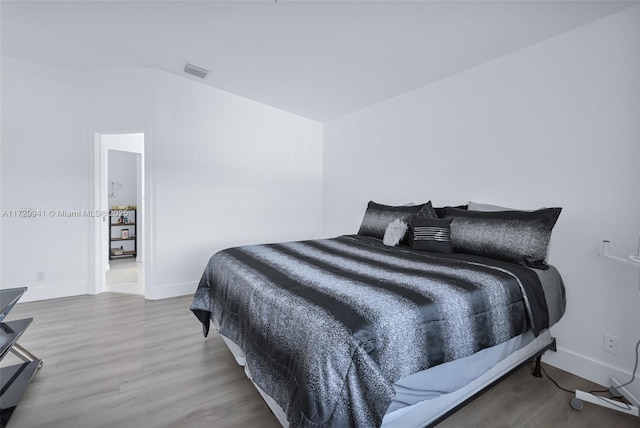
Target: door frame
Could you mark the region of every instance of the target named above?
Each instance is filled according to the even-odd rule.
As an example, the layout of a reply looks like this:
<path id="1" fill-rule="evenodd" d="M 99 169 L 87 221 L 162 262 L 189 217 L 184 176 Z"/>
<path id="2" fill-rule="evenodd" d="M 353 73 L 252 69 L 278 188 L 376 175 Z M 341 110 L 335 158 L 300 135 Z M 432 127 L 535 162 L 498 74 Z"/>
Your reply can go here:
<path id="1" fill-rule="evenodd" d="M 92 243 L 90 247 L 90 275 L 91 281 L 87 291 L 91 294 L 98 294 L 106 291 L 106 272 L 108 268 L 108 235 L 109 231 L 107 227 L 109 205 L 108 200 L 108 150 L 118 150 L 140 154 L 140 188 L 141 198 L 138 210 L 138 218 L 139 226 L 136 231 L 138 238 L 137 246 L 139 255 L 135 261 L 144 261 L 143 267 L 145 272 L 140 277 L 146 279 L 149 268 L 149 259 L 148 248 L 150 224 L 151 222 L 148 214 L 149 176 L 147 147 L 149 135 L 148 127 L 137 127 L 117 128 L 111 127 L 104 129 L 95 128 L 90 130 L 93 152 L 93 164 L 92 179 L 93 183 L 92 208 L 98 214 L 93 217 L 90 236 Z M 112 142 L 103 141 L 102 136 L 120 134 L 143 134 L 143 142 L 139 144 L 127 144 L 111 141 Z M 144 283 L 144 295 L 148 292 Z"/>

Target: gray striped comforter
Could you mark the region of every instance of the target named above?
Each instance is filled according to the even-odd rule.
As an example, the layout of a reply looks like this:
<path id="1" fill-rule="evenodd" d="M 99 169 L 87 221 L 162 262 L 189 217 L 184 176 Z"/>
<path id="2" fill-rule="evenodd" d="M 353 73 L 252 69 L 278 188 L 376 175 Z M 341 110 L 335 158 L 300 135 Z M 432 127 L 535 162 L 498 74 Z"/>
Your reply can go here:
<path id="1" fill-rule="evenodd" d="M 394 393 L 392 383 L 400 378 L 435 365 L 467 356 L 480 350 L 503 342 L 531 328 L 536 334 L 548 326 L 548 314 L 541 285 L 535 272 L 522 266 L 469 255 L 415 252 L 406 247 L 386 248 L 378 239 L 353 235 L 332 239 L 232 248 L 217 253 L 209 260 L 190 308 L 202 322 L 206 336 L 211 318 L 216 320 L 222 334 L 239 345 L 245 354 L 254 382 L 277 401 L 294 427 L 379 426 Z"/>

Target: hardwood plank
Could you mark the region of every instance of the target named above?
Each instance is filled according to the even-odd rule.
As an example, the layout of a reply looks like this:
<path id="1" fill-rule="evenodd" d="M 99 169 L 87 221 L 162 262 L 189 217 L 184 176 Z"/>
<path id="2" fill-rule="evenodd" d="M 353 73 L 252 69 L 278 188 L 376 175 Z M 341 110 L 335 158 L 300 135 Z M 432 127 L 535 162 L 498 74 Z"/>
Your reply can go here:
<path id="1" fill-rule="evenodd" d="M 9 428 L 70 427 L 86 428 L 101 427 L 135 428 L 148 427 L 280 427 L 278 422 L 215 331 L 203 339 L 199 323 L 189 310 L 190 296 L 148 302 L 140 296 L 110 293 L 94 296 L 83 296 L 17 304 L 8 318 L 34 317 L 34 321 L 19 342 L 44 361 L 44 366 L 37 374 L 9 423 Z M 605 427 L 609 426 L 637 428 L 640 424 L 636 418 L 586 403 L 583 412 L 573 411 L 568 404 L 571 394 L 560 391 L 548 380 L 531 377 L 530 368 L 524 367 L 439 425 L 443 427 Z M 547 371 L 565 386 L 587 390 L 599 386 L 546 365 Z M 11 356 L 6 356 L 3 366 L 11 363 Z"/>
<path id="2" fill-rule="evenodd" d="M 280 427 L 277 421 L 215 332 L 206 339 L 202 337 L 199 323 L 189 310 L 190 296 L 158 301 L 146 301 L 140 296 L 106 293 L 96 296 L 82 296 L 18 304 L 10 315 L 15 319 L 31 313 L 35 320 L 19 342 L 43 360 L 45 365 L 37 374 L 9 423 L 9 427 L 174 427 L 179 426 L 200 427 L 253 426 Z"/>

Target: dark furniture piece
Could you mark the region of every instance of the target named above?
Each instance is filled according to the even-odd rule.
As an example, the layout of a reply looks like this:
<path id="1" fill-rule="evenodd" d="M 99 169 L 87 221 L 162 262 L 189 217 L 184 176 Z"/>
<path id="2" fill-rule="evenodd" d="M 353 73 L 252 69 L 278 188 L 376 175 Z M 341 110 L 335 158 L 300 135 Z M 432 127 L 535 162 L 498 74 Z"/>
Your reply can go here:
<path id="1" fill-rule="evenodd" d="M 124 257 L 137 257 L 137 233 L 136 229 L 137 209 L 133 208 L 128 208 L 126 209 L 112 209 L 110 213 L 109 236 L 109 259 L 112 260 L 115 258 Z M 129 221 L 123 222 L 119 221 L 120 217 L 112 214 L 122 211 L 134 214 L 125 217 Z M 123 242 L 133 242 L 133 250 L 123 249 Z M 123 237 L 122 230 L 127 229 L 127 236 Z"/>
<path id="2" fill-rule="evenodd" d="M 0 361 L 10 352 L 22 359 L 25 363 L 0 368 L 0 428 L 5 427 L 37 370 L 42 367 L 43 362 L 17 343 L 19 338 L 32 322 L 34 318 L 29 318 L 5 322 L 4 319 L 26 291 L 25 287 L 0 290 Z"/>

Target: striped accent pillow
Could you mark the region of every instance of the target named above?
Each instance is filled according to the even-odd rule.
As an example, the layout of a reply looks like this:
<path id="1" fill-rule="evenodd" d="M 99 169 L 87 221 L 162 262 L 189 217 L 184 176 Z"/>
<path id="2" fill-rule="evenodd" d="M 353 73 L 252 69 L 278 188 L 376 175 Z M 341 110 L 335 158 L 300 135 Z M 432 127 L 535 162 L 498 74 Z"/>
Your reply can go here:
<path id="1" fill-rule="evenodd" d="M 409 233 L 409 240 L 412 249 L 440 253 L 447 253 L 452 252 L 451 239 L 451 232 L 450 227 L 451 219 L 437 219 L 414 216 L 412 219 L 412 224 Z"/>

